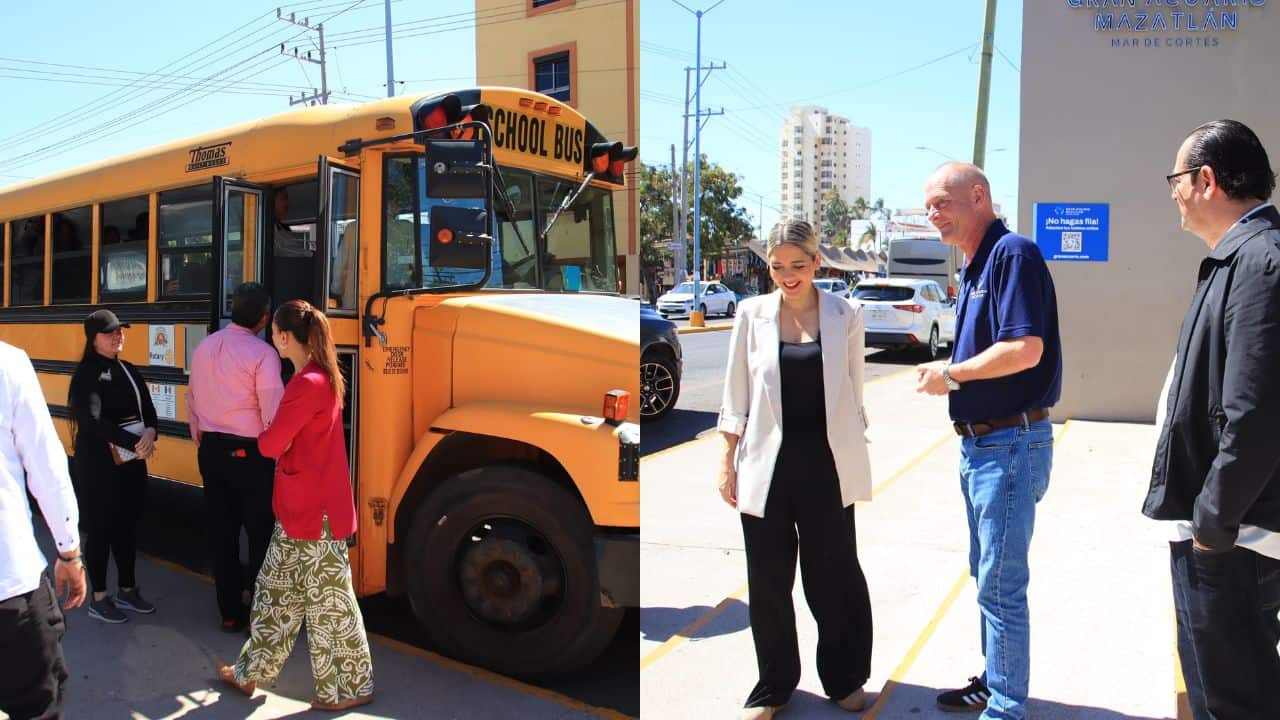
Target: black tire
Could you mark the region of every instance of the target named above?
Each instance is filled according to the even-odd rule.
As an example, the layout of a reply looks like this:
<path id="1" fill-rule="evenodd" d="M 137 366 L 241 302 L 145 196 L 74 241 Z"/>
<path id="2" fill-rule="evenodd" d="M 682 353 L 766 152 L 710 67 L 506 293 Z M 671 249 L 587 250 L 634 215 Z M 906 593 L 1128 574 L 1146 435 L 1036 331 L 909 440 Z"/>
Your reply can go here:
<path id="1" fill-rule="evenodd" d="M 704 320 L 707 314 L 707 306 L 704 304 L 699 304 L 699 311 L 703 316 Z"/>
<path id="2" fill-rule="evenodd" d="M 940 352 L 939 331 L 937 325 L 932 325 L 930 333 L 929 340 L 922 346 L 922 350 L 926 358 L 931 361 L 939 358 Z"/>
<path id="3" fill-rule="evenodd" d="M 727 307 L 725 317 L 731 318 L 735 316 L 736 308 L 735 303 L 730 302 Z"/>
<path id="4" fill-rule="evenodd" d="M 663 352 L 651 350 L 642 357 L 640 367 L 640 384 L 641 422 L 655 422 L 666 416 L 676 404 L 680 390 L 680 380 L 673 360 Z"/>
<path id="5" fill-rule="evenodd" d="M 411 608 L 436 648 L 453 657 L 509 675 L 528 677 L 551 675 L 572 671 L 595 659 L 614 637 L 625 610 L 602 607 L 590 517 L 578 498 L 540 473 L 519 466 L 496 465 L 467 470 L 445 481 L 427 497 L 415 513 L 402 558 Z"/>

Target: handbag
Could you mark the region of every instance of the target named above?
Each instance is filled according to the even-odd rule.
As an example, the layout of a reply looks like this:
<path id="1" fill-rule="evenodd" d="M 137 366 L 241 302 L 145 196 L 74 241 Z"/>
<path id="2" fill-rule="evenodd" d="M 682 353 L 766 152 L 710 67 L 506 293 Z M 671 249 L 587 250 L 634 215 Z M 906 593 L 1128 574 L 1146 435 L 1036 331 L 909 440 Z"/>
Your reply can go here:
<path id="1" fill-rule="evenodd" d="M 110 443 L 109 447 L 113 461 L 117 466 L 138 458 L 137 453 L 131 448 L 126 448 Z M 120 428 L 140 437 L 147 427 L 142 419 L 138 419 L 120 423 Z M 139 418 L 142 416 L 140 393 L 137 385 L 128 371 L 120 365 L 121 370 L 133 388 L 138 409 Z"/>

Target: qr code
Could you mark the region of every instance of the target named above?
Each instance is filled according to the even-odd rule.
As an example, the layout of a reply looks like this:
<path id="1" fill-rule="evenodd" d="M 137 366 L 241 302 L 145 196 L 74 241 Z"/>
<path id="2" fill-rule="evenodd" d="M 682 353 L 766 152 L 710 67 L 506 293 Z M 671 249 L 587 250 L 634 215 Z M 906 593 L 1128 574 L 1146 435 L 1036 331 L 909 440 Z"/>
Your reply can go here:
<path id="1" fill-rule="evenodd" d="M 1073 252 L 1077 253 L 1082 251 L 1082 233 L 1078 231 L 1073 232 L 1063 232 L 1061 236 L 1061 252 Z"/>

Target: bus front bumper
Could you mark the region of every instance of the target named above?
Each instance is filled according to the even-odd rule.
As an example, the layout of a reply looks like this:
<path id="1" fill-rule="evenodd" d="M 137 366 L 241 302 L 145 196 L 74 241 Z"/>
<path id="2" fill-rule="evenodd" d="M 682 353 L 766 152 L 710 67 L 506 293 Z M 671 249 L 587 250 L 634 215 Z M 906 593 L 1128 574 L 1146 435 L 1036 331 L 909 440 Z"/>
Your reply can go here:
<path id="1" fill-rule="evenodd" d="M 640 586 L 640 537 L 638 531 L 633 533 L 597 533 L 594 540 L 601 596 L 601 604 L 607 607 L 638 607 Z"/>

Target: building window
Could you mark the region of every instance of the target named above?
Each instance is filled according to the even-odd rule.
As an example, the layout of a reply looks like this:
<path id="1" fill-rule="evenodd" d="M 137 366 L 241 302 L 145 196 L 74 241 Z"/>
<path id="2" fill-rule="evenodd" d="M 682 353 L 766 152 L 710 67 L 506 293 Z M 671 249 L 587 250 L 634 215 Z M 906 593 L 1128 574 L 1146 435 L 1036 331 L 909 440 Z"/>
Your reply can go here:
<path id="1" fill-rule="evenodd" d="M 567 102 L 571 100 L 570 93 L 570 65 L 569 54 L 565 52 L 535 60 L 535 90 L 559 100 Z"/>
<path id="2" fill-rule="evenodd" d="M 575 0 L 525 0 L 526 5 L 525 10 L 527 17 L 569 8 L 575 5 Z"/>
<path id="3" fill-rule="evenodd" d="M 569 44 L 538 50 L 529 54 L 529 80 L 531 89 L 563 102 L 571 104 L 577 102 L 575 77 L 576 71 L 576 43 Z"/>

